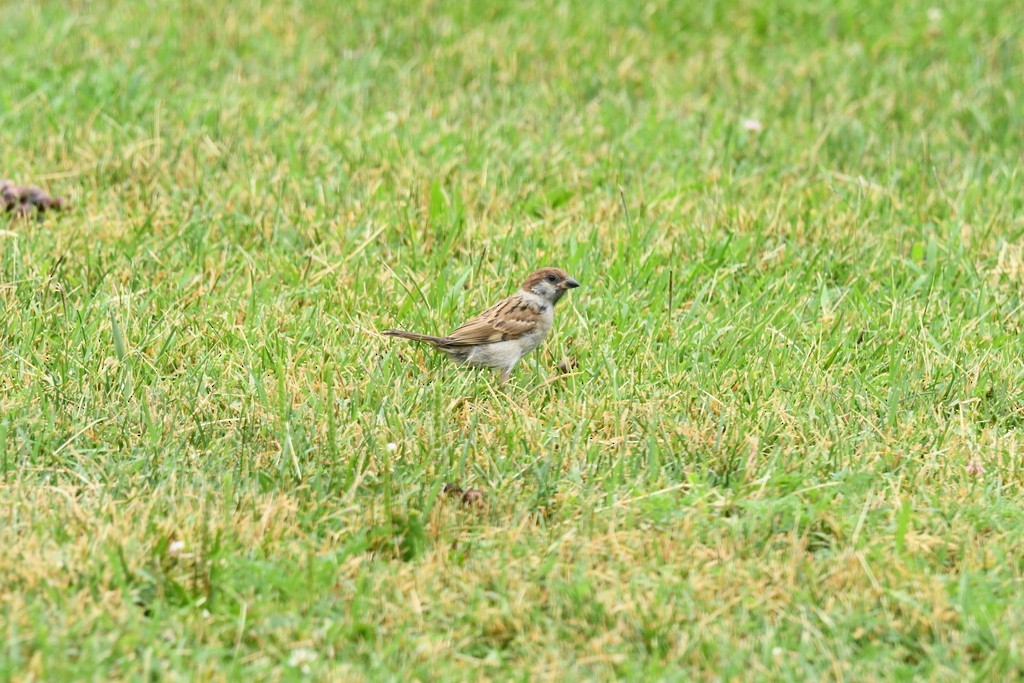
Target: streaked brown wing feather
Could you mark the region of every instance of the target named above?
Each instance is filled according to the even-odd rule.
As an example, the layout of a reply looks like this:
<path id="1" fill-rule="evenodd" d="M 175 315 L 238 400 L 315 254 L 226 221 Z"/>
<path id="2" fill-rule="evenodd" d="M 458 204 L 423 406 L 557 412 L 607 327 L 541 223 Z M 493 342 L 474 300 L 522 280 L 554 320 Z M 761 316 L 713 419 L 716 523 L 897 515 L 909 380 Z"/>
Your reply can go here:
<path id="1" fill-rule="evenodd" d="M 446 340 L 448 346 L 462 346 L 493 343 L 517 339 L 533 331 L 537 326 L 541 313 L 537 304 L 526 300 L 519 295 L 513 295 L 465 322 L 448 336 Z"/>

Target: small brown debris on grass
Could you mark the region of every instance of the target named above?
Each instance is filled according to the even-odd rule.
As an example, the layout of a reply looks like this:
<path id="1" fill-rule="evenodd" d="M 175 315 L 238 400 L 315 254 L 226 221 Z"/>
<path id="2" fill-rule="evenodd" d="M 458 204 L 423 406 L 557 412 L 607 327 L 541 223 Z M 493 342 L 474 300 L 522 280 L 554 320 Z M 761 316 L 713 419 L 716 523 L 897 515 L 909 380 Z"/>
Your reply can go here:
<path id="1" fill-rule="evenodd" d="M 448 496 L 461 496 L 464 492 L 462 488 L 456 484 L 446 483 L 442 489 L 442 493 Z"/>
<path id="2" fill-rule="evenodd" d="M 463 493 L 461 499 L 464 504 L 470 507 L 479 508 L 486 506 L 486 499 L 483 491 L 476 489 L 469 489 Z"/>
<path id="3" fill-rule="evenodd" d="M 450 497 L 458 497 L 463 504 L 469 507 L 480 508 L 486 506 L 486 500 L 484 492 L 478 489 L 463 490 L 458 484 L 446 483 L 442 490 L 443 494 Z"/>
<path id="4" fill-rule="evenodd" d="M 0 205 L 5 212 L 14 213 L 16 217 L 27 217 L 33 214 L 40 216 L 49 210 L 63 210 L 66 206 L 65 199 L 58 197 L 53 197 L 39 187 L 32 185 L 18 185 L 8 180 L 0 180 Z"/>

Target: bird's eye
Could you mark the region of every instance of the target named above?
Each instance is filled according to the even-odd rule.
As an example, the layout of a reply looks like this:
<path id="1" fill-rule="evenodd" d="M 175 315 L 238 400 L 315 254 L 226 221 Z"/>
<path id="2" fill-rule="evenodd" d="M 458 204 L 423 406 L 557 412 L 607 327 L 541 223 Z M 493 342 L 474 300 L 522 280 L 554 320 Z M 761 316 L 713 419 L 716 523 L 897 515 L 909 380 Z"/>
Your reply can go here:
<path id="1" fill-rule="evenodd" d="M 550 275 L 545 279 L 549 282 L 553 283 L 557 282 L 557 278 L 553 275 Z"/>

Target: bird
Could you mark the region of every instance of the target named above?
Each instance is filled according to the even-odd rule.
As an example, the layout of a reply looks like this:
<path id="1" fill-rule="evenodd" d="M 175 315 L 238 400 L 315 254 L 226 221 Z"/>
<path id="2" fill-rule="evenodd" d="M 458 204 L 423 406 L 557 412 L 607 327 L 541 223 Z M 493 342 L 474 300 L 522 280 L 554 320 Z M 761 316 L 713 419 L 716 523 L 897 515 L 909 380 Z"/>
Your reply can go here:
<path id="1" fill-rule="evenodd" d="M 561 268 L 546 267 L 537 270 L 527 277 L 518 291 L 463 323 L 447 336 L 442 337 L 395 329 L 383 331 L 385 335 L 426 343 L 441 351 L 458 364 L 489 367 L 502 370 L 501 385 L 507 383 L 516 364 L 526 355 L 541 345 L 552 327 L 555 306 L 568 290 L 579 287 L 580 283 Z"/>

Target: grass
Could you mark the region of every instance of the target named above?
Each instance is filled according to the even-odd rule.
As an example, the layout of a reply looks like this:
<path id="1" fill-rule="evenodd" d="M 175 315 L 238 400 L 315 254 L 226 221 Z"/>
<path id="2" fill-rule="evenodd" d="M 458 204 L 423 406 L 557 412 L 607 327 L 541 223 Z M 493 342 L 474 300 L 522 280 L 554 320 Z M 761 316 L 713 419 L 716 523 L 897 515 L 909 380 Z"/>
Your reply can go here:
<path id="1" fill-rule="evenodd" d="M 35 223 L 0 221 L 0 678 L 17 680 L 194 679 L 327 679 L 1008 680 L 1024 675 L 1023 311 L 1024 25 L 1016 2 L 719 1 L 453 3 L 181 1 L 0 3 L 0 175 L 69 197 L 72 209 Z M 552 338 L 519 368 L 506 392 L 489 372 L 455 371 L 441 358 L 378 334 L 390 326 L 441 332 L 505 294 L 537 265 L 561 265 L 584 284 L 560 305 Z M 448 481 L 485 491 L 486 506 L 472 508 L 440 494 Z"/>

